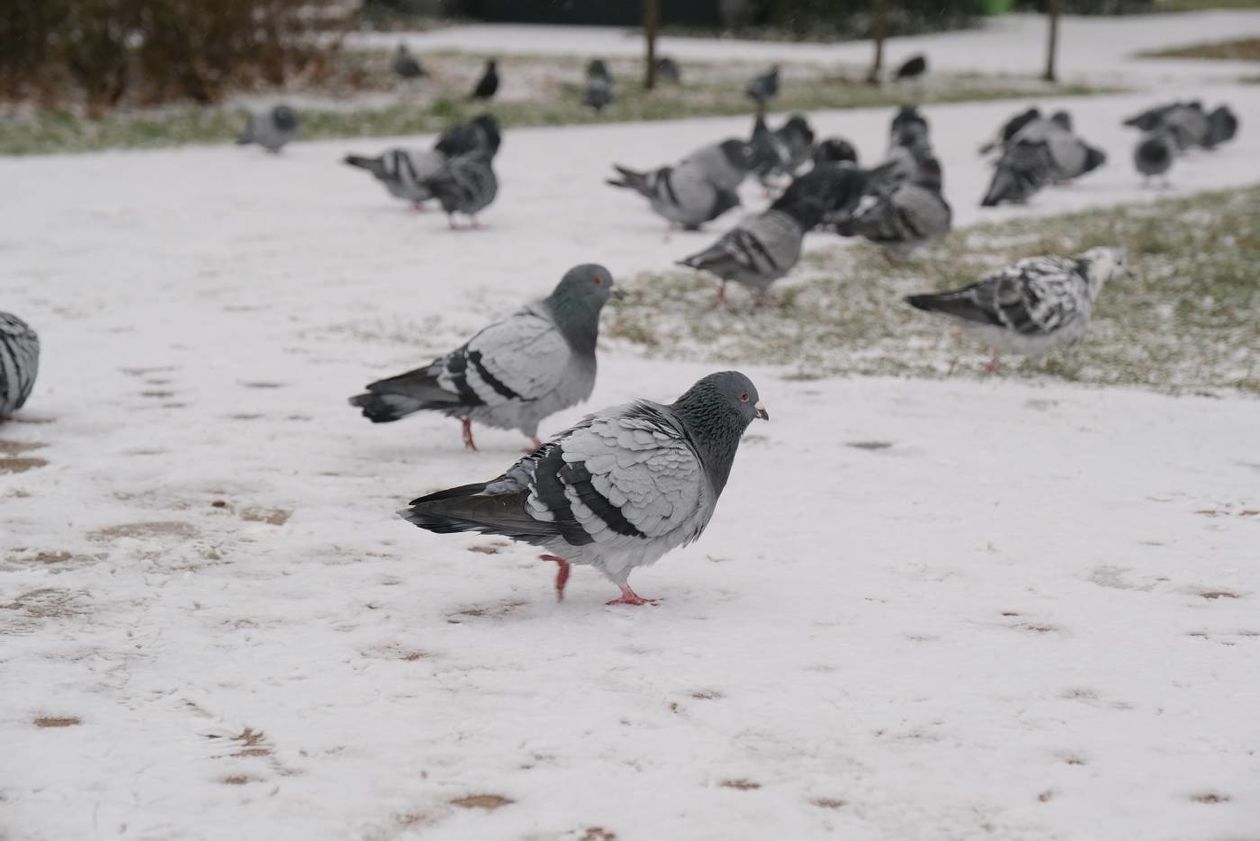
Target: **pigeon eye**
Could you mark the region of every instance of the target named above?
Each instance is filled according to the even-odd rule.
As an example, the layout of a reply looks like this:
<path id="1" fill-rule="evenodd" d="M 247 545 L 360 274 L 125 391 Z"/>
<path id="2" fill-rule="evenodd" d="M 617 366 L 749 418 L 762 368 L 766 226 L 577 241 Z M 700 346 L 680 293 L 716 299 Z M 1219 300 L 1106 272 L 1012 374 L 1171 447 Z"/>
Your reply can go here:
<path id="1" fill-rule="evenodd" d="M 743 402 L 747 402 L 749 398 L 749 396 L 747 392 L 745 392 L 741 394 L 739 399 Z"/>
<path id="2" fill-rule="evenodd" d="M 595 277 L 593 281 L 594 285 L 598 286 L 602 284 L 602 279 L 598 277 Z"/>

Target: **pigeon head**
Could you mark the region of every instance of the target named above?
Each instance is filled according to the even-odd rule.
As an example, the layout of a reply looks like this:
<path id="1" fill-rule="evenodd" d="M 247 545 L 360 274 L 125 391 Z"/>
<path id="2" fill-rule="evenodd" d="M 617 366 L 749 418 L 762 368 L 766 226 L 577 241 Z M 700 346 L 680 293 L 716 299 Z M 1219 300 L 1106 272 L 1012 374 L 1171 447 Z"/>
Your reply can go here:
<path id="1" fill-rule="evenodd" d="M 741 172 L 746 172 L 751 169 L 754 162 L 753 150 L 749 143 L 742 140 L 732 138 L 719 143 L 719 148 L 727 161 L 732 167 Z"/>
<path id="2" fill-rule="evenodd" d="M 598 324 L 600 312 L 605 303 L 614 295 L 614 283 L 612 275 L 605 267 L 595 264 L 581 264 L 569 270 L 544 303 L 553 314 L 557 325 L 567 340 L 575 349 L 593 352 L 598 335 Z"/>
<path id="3" fill-rule="evenodd" d="M 1119 247 L 1094 247 L 1076 257 L 1089 283 L 1091 295 L 1096 295 L 1105 283 L 1131 275 L 1127 265 L 1127 250 Z"/>
<path id="4" fill-rule="evenodd" d="M 671 408 L 682 422 L 690 438 L 695 444 L 716 493 L 720 493 L 726 482 L 740 439 L 750 423 L 757 418 L 768 419 L 769 415 L 760 400 L 756 387 L 748 377 L 736 370 L 709 374 L 698 381 L 672 404 Z"/>
<path id="5" fill-rule="evenodd" d="M 806 117 L 800 114 L 792 114 L 779 130 L 780 134 L 786 136 L 794 134 L 800 137 L 808 144 L 812 144 L 816 135 L 810 126 Z"/>
<path id="6" fill-rule="evenodd" d="M 1065 110 L 1059 110 L 1051 113 L 1050 120 L 1066 131 L 1073 132 L 1073 122 L 1070 113 Z"/>
<path id="7" fill-rule="evenodd" d="M 823 140 L 816 148 L 813 155 L 815 164 L 828 163 L 837 163 L 845 161 L 856 163 L 858 159 L 856 150 L 851 143 L 842 138 L 835 137 Z"/>
<path id="8" fill-rule="evenodd" d="M 281 105 L 274 108 L 272 112 L 272 119 L 275 126 L 279 129 L 285 131 L 289 131 L 296 127 L 297 120 L 295 114 L 291 108 L 287 106 Z"/>

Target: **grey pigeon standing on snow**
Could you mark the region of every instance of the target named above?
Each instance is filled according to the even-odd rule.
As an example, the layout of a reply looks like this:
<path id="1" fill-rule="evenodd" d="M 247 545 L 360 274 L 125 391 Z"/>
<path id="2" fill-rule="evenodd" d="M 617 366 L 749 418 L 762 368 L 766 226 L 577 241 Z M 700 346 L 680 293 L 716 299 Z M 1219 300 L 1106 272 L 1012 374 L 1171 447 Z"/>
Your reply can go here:
<path id="1" fill-rule="evenodd" d="M 396 148 L 376 156 L 347 155 L 343 160 L 346 164 L 366 170 L 385 186 L 389 193 L 397 198 L 411 202 L 418 210 L 433 194 L 425 181 L 439 174 L 450 158 L 482 150 L 492 158 L 498 151 L 501 141 L 497 120 L 492 115 L 482 114 L 466 122 L 457 124 L 444 131 L 431 150 Z"/>
<path id="2" fill-rule="evenodd" d="M 532 302 L 506 318 L 483 329 L 456 350 L 419 369 L 370 384 L 366 392 L 349 399 L 373 423 L 390 422 L 421 410 L 433 410 L 461 419 L 465 446 L 475 450 L 471 427 L 473 421 L 497 428 L 519 429 L 538 446 L 537 431 L 541 419 L 589 398 L 596 376 L 595 352 L 601 309 L 613 293 L 613 278 L 605 267 L 586 263 L 569 270 L 549 297 Z"/>
<path id="3" fill-rule="evenodd" d="M 678 264 L 715 274 L 720 279 L 719 302 L 725 302 L 725 283 L 734 282 L 750 287 L 762 298 L 771 283 L 789 272 L 799 260 L 804 235 L 843 203 L 857 201 L 864 189 L 863 174 L 851 167 L 832 165 L 812 170 L 796 179 L 767 211 L 744 219 L 707 248 L 682 260 Z"/>
<path id="4" fill-rule="evenodd" d="M 1106 162 L 1105 153 L 1087 143 L 1064 127 L 1061 120 L 1039 118 L 1026 123 L 1011 139 L 997 163 L 993 178 L 981 206 L 994 206 L 1002 202 L 1023 202 L 1045 185 L 1068 181 L 1098 168 Z"/>
<path id="5" fill-rule="evenodd" d="M 755 118 L 754 125 L 749 142 L 752 159 L 752 171 L 764 186 L 775 173 L 783 173 L 788 165 L 788 151 L 781 138 L 770 129 L 763 113 L 758 113 Z"/>
<path id="6" fill-rule="evenodd" d="M 632 189 L 648 199 L 652 210 L 672 223 L 694 230 L 740 204 L 736 189 L 750 168 L 749 146 L 741 140 L 730 139 L 698 150 L 674 165 L 661 167 L 651 172 L 640 172 L 614 164 L 619 177 L 605 181 L 611 186 Z"/>
<path id="7" fill-rule="evenodd" d="M 494 97 L 498 89 L 500 80 L 497 69 L 497 61 L 493 59 L 488 59 L 482 74 L 470 95 L 471 99 L 489 100 Z"/>
<path id="8" fill-rule="evenodd" d="M 884 247 L 888 253 L 896 257 L 904 257 L 930 241 L 944 237 L 952 228 L 952 209 L 942 194 L 942 175 L 939 163 L 935 158 L 929 158 L 922 165 L 920 173 L 912 180 L 903 181 L 891 189 L 877 193 L 873 202 L 863 207 L 845 223 L 836 226 L 836 231 L 845 236 L 861 236 Z"/>
<path id="9" fill-rule="evenodd" d="M 450 159 L 435 173 L 423 179 L 421 183 L 439 202 L 443 210 L 447 215 L 450 228 L 456 229 L 455 214 L 459 213 L 470 217 L 472 227 L 479 227 L 477 214 L 491 204 L 497 196 L 498 182 L 492 164 L 492 154 L 486 149 L 478 149 Z"/>
<path id="10" fill-rule="evenodd" d="M 235 142 L 239 145 L 258 144 L 271 153 L 277 153 L 287 144 L 297 137 L 299 128 L 298 121 L 295 112 L 287 106 L 279 105 L 269 111 L 251 115 L 244 130 Z"/>
<path id="11" fill-rule="evenodd" d="M 899 107 L 890 124 L 889 141 L 890 149 L 896 147 L 917 148 L 930 146 L 930 128 L 927 120 L 916 106 L 908 105 Z"/>
<path id="12" fill-rule="evenodd" d="M 1213 146 L 1211 116 L 1206 113 L 1200 101 L 1174 102 L 1151 108 L 1123 121 L 1124 125 L 1134 127 L 1145 132 L 1167 131 L 1179 152 L 1195 147 L 1208 147 Z"/>
<path id="13" fill-rule="evenodd" d="M 775 64 L 764 73 L 752 79 L 745 88 L 745 95 L 757 102 L 760 110 L 764 110 L 765 106 L 779 94 L 779 65 Z"/>
<path id="14" fill-rule="evenodd" d="M 586 86 L 583 94 L 582 105 L 599 112 L 612 103 L 614 94 L 614 80 L 603 59 L 593 59 L 588 66 L 586 73 Z"/>
<path id="15" fill-rule="evenodd" d="M 636 594 L 627 581 L 633 569 L 653 564 L 672 549 L 695 542 L 709 523 L 729 476 L 742 435 L 754 418 L 769 419 L 753 383 L 740 372 L 728 371 L 704 376 L 671 405 L 640 400 L 602 410 L 562 433 L 490 481 L 461 486 L 414 499 L 399 515 L 416 526 L 437 533 L 476 532 L 503 536 L 545 549 L 541 559 L 558 563 L 555 591 L 562 600 L 572 564 L 595 566 L 622 591 L 609 605 L 656 604 Z"/>
<path id="16" fill-rule="evenodd" d="M 1172 166 L 1176 151 L 1175 144 L 1165 131 L 1159 130 L 1144 136 L 1136 145 L 1133 158 L 1135 167 L 1142 176 L 1145 185 L 1153 176 L 1164 176 L 1165 186 L 1168 182 L 1166 174 Z"/>
<path id="17" fill-rule="evenodd" d="M 1221 105 L 1208 115 L 1209 127 L 1209 133 L 1204 145 L 1210 149 L 1231 140 L 1236 136 L 1239 125 L 1239 120 L 1232 110 L 1226 105 Z"/>
<path id="18" fill-rule="evenodd" d="M 1039 361 L 1053 349 L 1079 341 L 1087 331 L 1094 303 L 1104 284 L 1127 274 L 1125 250 L 1098 246 L 1075 257 L 1046 256 L 1027 258 L 987 276 L 977 283 L 949 292 L 908 296 L 907 302 L 921 310 L 939 312 L 961 321 L 963 327 L 992 349 L 993 357 L 988 366 L 990 371 L 996 370 L 998 354 L 1004 352 L 1016 353 Z"/>
<path id="19" fill-rule="evenodd" d="M 0 311 L 0 421 L 22 407 L 31 393 L 38 371 L 40 344 L 37 334 L 26 322 L 14 315 Z"/>
<path id="20" fill-rule="evenodd" d="M 428 75 L 420 62 L 410 51 L 405 43 L 399 43 L 392 60 L 392 71 L 399 77 L 406 80 L 416 79 Z"/>

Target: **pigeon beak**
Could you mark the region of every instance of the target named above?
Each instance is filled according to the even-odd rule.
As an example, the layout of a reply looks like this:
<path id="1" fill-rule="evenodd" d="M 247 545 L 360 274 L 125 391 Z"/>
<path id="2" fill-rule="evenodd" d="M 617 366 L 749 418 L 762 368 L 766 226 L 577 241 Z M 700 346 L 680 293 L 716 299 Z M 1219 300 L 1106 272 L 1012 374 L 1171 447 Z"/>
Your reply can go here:
<path id="1" fill-rule="evenodd" d="M 754 407 L 756 411 L 756 417 L 765 420 L 769 420 L 769 415 L 762 402 L 758 401 Z"/>

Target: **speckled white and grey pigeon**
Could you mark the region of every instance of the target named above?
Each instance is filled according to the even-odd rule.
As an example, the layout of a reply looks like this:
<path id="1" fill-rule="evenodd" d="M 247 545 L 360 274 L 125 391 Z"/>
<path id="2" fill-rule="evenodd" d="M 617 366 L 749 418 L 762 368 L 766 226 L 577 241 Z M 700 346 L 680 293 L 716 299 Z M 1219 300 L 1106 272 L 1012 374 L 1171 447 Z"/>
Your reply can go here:
<path id="1" fill-rule="evenodd" d="M 287 144 L 297 137 L 299 130 L 298 118 L 289 106 L 279 105 L 269 111 L 257 113 L 250 116 L 242 133 L 236 140 L 237 145 L 258 144 L 271 153 L 277 153 Z"/>
<path id="2" fill-rule="evenodd" d="M 773 281 L 787 274 L 799 260 L 804 234 L 818 225 L 826 215 L 848 201 L 856 201 L 865 188 L 865 174 L 850 166 L 830 165 L 813 169 L 796 179 L 767 211 L 746 218 L 707 248 L 682 260 L 678 264 L 712 273 L 719 278 L 718 303 L 725 303 L 725 284 L 735 282 L 748 287 L 762 297 Z"/>
<path id="3" fill-rule="evenodd" d="M 475 532 L 500 535 L 545 549 L 542 559 L 559 564 L 554 589 L 562 600 L 572 564 L 594 566 L 620 588 L 621 594 L 608 605 L 643 605 L 657 602 L 637 595 L 627 581 L 633 569 L 654 563 L 671 550 L 697 540 L 710 521 L 729 476 L 742 434 L 755 418 L 769 419 L 753 383 L 740 372 L 729 371 L 706 375 L 670 405 L 640 400 L 602 410 L 562 433 L 490 481 L 461 486 L 416 498 L 399 515 L 415 525 L 436 533 Z"/>
<path id="4" fill-rule="evenodd" d="M 876 193 L 873 201 L 862 207 L 845 222 L 834 227 L 842 236 L 861 236 L 882 246 L 892 256 L 902 258 L 931 241 L 945 236 L 952 227 L 952 209 L 942 194 L 943 180 L 938 160 L 931 157 L 923 161 L 915 177 Z"/>
<path id="5" fill-rule="evenodd" d="M 25 404 L 33 388 L 38 371 L 40 344 L 37 334 L 25 321 L 9 313 L 0 312 L 0 422 Z"/>
<path id="6" fill-rule="evenodd" d="M 422 209 L 422 203 L 433 195 L 424 181 L 440 173 L 449 158 L 483 149 L 493 158 L 502 143 L 497 121 L 492 115 L 483 114 L 449 128 L 440 136 L 431 150 L 396 148 L 374 157 L 347 155 L 343 160 L 346 164 L 366 170 L 385 186 L 390 195 L 412 203 L 416 209 Z"/>
<path id="7" fill-rule="evenodd" d="M 1075 257 L 1047 256 L 1027 258 L 987 276 L 977 283 L 954 291 L 908 296 L 906 301 L 918 309 L 943 313 L 962 322 L 963 327 L 992 349 L 993 356 L 987 367 L 991 372 L 997 369 L 998 354 L 1004 352 L 1016 353 L 1039 361 L 1052 350 L 1079 341 L 1087 331 L 1094 303 L 1104 284 L 1127 274 L 1125 250 L 1119 248 L 1095 247 Z"/>
<path id="8" fill-rule="evenodd" d="M 674 165 L 661 167 L 651 172 L 640 172 L 614 164 L 619 177 L 605 181 L 610 185 L 634 190 L 648 200 L 653 211 L 674 224 L 693 230 L 741 204 L 736 189 L 749 170 L 750 160 L 748 145 L 741 140 L 731 139 L 698 150 Z"/>
<path id="9" fill-rule="evenodd" d="M 506 318 L 486 327 L 457 349 L 423 367 L 367 385 L 367 391 L 349 399 L 373 423 L 390 422 L 419 411 L 432 410 L 461 419 L 465 447 L 476 450 L 471 428 L 472 421 L 496 428 L 520 430 L 538 446 L 537 429 L 543 418 L 588 399 L 596 377 L 596 347 L 601 309 L 613 294 L 614 279 L 605 267 L 584 263 L 569 270 L 549 296 L 530 303 Z"/>

